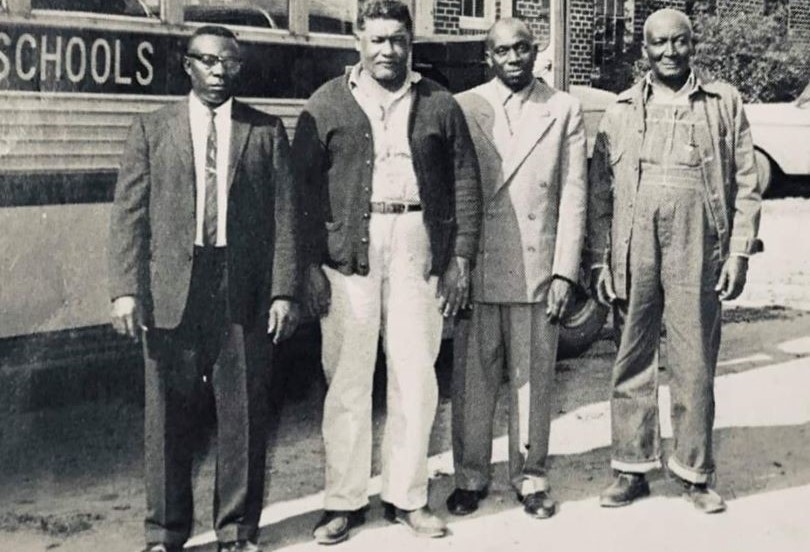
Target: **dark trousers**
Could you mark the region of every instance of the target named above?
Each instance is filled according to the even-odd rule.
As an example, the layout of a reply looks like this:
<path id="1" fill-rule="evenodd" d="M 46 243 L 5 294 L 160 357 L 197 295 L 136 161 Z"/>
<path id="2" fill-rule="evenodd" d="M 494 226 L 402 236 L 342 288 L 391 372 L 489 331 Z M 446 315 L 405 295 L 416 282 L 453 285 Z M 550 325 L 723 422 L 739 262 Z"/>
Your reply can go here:
<path id="1" fill-rule="evenodd" d="M 509 476 L 515 490 L 522 494 L 549 490 L 545 464 L 548 457 L 551 414 L 551 402 L 559 327 L 550 323 L 545 312 L 548 303 L 543 302 L 532 304 L 494 304 L 476 303 L 465 335 L 460 337 L 466 340 L 465 360 L 454 364 L 453 385 L 453 453 L 457 488 L 469 490 L 483 490 L 489 485 L 492 454 L 493 424 L 498 395 L 505 372 L 509 379 Z"/>
<path id="2" fill-rule="evenodd" d="M 249 328 L 230 321 L 227 302 L 228 290 L 225 249 L 195 248 L 190 289 L 185 312 L 179 326 L 172 330 L 149 329 L 144 340 L 145 366 L 145 472 L 147 496 L 146 542 L 182 545 L 190 536 L 193 522 L 192 463 L 204 420 L 215 414 L 217 438 L 214 504 L 214 526 L 220 542 L 248 539 L 256 540 L 263 501 L 266 441 L 267 393 L 270 361 L 266 317 Z"/>

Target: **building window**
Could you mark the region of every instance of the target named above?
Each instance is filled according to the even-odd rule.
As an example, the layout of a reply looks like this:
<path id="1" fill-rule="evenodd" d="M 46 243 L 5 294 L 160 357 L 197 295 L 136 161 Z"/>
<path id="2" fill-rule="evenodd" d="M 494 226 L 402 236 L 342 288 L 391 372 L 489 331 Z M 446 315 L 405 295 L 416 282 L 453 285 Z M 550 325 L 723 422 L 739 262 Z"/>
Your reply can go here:
<path id="1" fill-rule="evenodd" d="M 600 69 L 612 64 L 621 58 L 625 50 L 627 35 L 632 39 L 632 12 L 628 17 L 625 11 L 625 0 L 596 0 L 594 10 L 593 57 L 594 68 Z M 631 23 L 631 28 L 627 28 L 628 19 Z"/>
<path id="2" fill-rule="evenodd" d="M 486 31 L 494 21 L 496 11 L 495 4 L 495 0 L 461 0 L 461 12 L 459 20 L 459 28 L 466 30 L 471 30 Z"/>
<path id="3" fill-rule="evenodd" d="M 479 18 L 484 18 L 484 8 L 485 0 L 462 0 L 462 4 L 461 15 L 466 17 Z"/>

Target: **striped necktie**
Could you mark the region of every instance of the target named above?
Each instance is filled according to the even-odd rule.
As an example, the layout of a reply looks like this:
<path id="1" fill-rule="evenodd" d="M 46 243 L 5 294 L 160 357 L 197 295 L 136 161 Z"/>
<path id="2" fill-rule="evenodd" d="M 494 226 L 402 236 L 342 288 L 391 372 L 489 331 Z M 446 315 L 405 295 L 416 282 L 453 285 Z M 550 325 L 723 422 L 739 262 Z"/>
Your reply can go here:
<path id="1" fill-rule="evenodd" d="M 203 244 L 212 246 L 216 245 L 217 239 L 217 225 L 218 209 L 217 199 L 218 192 L 217 179 L 217 134 L 215 122 L 215 112 L 210 110 L 205 162 L 205 197 L 203 227 Z"/>

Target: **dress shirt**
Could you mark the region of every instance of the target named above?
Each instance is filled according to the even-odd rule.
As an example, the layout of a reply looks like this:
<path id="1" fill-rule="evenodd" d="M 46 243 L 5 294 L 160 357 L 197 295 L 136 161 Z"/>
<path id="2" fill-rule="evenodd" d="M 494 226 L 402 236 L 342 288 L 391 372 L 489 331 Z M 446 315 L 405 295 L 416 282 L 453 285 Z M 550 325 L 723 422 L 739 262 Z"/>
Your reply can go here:
<path id="1" fill-rule="evenodd" d="M 189 112 L 194 159 L 196 192 L 196 222 L 195 245 L 203 246 L 203 225 L 205 209 L 205 190 L 206 152 L 211 110 L 200 101 L 192 91 L 189 97 Z M 228 196 L 227 183 L 229 171 L 230 153 L 232 98 L 213 110 L 217 136 L 217 230 L 216 247 L 223 247 L 227 245 L 226 229 Z"/>
<path id="2" fill-rule="evenodd" d="M 500 100 L 500 104 L 503 110 L 501 116 L 495 118 L 493 130 L 497 148 L 502 158 L 506 159 L 513 148 L 520 124 L 520 118 L 523 107 L 530 97 L 535 86 L 536 79 L 532 79 L 528 85 L 517 91 L 512 90 L 496 77 L 495 86 L 497 96 Z"/>
<path id="3" fill-rule="evenodd" d="M 388 201 L 420 204 L 419 192 L 408 135 L 408 126 L 412 103 L 413 93 L 412 85 L 422 78 L 418 73 L 410 71 L 403 85 L 399 90 L 391 92 L 380 86 L 358 63 L 352 70 L 349 77 L 350 88 L 355 99 L 368 118 L 372 129 L 374 160 L 372 184 L 372 201 Z"/>

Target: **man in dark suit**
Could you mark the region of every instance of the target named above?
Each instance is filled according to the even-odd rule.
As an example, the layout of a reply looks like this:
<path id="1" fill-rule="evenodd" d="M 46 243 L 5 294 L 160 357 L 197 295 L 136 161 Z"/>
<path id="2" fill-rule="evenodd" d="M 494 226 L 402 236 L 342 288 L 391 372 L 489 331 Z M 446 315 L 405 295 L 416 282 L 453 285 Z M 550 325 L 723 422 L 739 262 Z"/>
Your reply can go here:
<path id="1" fill-rule="evenodd" d="M 119 333 L 143 338 L 145 362 L 145 467 L 147 494 L 146 541 L 149 552 L 181 551 L 192 530 L 192 437 L 198 428 L 201 408 L 215 408 L 218 444 L 214 507 L 215 527 L 221 551 L 258 551 L 256 544 L 264 488 L 269 332 L 275 344 L 293 332 L 297 321 L 298 262 L 295 230 L 298 218 L 286 133 L 281 122 L 231 98 L 241 64 L 239 45 L 233 33 L 221 27 L 207 26 L 198 29 L 189 41 L 183 66 L 193 85 L 188 99 L 137 119 L 131 128 L 120 168 L 111 218 L 110 247 L 110 278 L 114 326 Z"/>

